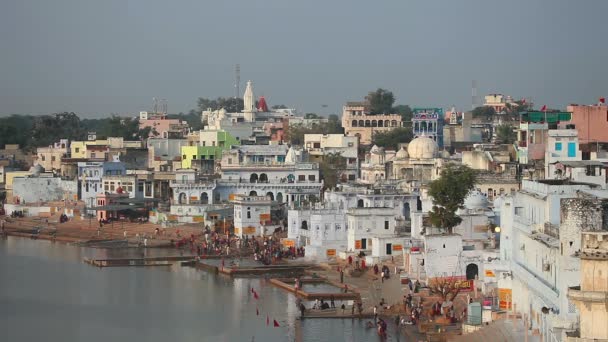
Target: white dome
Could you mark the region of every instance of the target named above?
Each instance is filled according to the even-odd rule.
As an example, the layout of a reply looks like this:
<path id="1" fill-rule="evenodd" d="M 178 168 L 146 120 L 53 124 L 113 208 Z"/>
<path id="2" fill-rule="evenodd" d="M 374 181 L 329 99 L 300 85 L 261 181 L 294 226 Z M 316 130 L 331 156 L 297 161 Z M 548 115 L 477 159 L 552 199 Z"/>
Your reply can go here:
<path id="1" fill-rule="evenodd" d="M 449 158 L 451 156 L 449 152 L 450 151 L 444 150 L 441 153 L 441 157 L 445 159 Z"/>
<path id="2" fill-rule="evenodd" d="M 370 153 L 375 154 L 382 154 L 384 153 L 384 149 L 375 145 L 371 148 Z"/>
<path id="3" fill-rule="evenodd" d="M 470 209 L 484 209 L 488 208 L 489 204 L 489 203 L 485 195 L 484 195 L 480 192 L 476 190 L 472 191 L 471 191 L 465 200 L 464 203 L 465 208 Z"/>
<path id="4" fill-rule="evenodd" d="M 409 158 L 409 155 L 407 151 L 403 146 L 402 148 L 398 150 L 395 156 L 395 159 L 400 160 L 406 159 Z"/>
<path id="5" fill-rule="evenodd" d="M 409 143 L 408 148 L 409 157 L 415 159 L 431 159 L 435 157 L 437 153 L 438 149 L 438 145 L 432 138 L 425 136 L 421 136 L 414 139 Z"/>

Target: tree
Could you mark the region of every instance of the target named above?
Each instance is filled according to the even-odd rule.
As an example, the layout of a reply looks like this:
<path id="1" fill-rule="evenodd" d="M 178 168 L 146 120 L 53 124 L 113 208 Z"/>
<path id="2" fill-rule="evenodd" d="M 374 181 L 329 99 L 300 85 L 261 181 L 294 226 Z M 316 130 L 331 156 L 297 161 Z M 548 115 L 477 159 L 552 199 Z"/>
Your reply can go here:
<path id="1" fill-rule="evenodd" d="M 407 105 L 398 105 L 394 107 L 393 106 L 392 112 L 401 115 L 403 123 L 404 122 L 408 122 L 412 120 L 413 112 L 411 108 Z"/>
<path id="2" fill-rule="evenodd" d="M 440 178 L 435 180 L 430 183 L 428 193 L 433 198 L 433 206 L 431 211 L 429 211 L 429 217 L 432 225 L 438 228 L 447 230 L 451 234 L 454 227 L 458 225 L 463 220 L 456 213 L 457 210 L 463 208 L 464 201 L 469 193 L 474 187 L 476 179 L 476 173 L 466 165 L 461 165 L 447 164 L 442 170 Z"/>
<path id="3" fill-rule="evenodd" d="M 218 110 L 224 108 L 228 112 L 232 113 L 241 112 L 244 107 L 244 103 L 242 98 L 238 98 L 230 97 L 226 98 L 222 97 L 218 97 L 217 99 L 211 99 L 199 97 L 197 101 L 198 111 L 200 113 L 207 110 Z"/>
<path id="4" fill-rule="evenodd" d="M 281 104 L 277 105 L 273 105 L 271 108 L 275 110 L 278 109 L 287 109 L 289 108 L 285 105 Z"/>
<path id="5" fill-rule="evenodd" d="M 44 115 L 35 117 L 31 133 L 31 145 L 37 147 L 50 145 L 62 139 L 77 140 L 83 139 L 86 135 L 86 130 L 81 124 L 79 117 L 74 112 L 64 112 L 50 115 Z"/>
<path id="6" fill-rule="evenodd" d="M 285 130 L 285 134 L 284 139 L 288 142 L 293 145 L 304 145 L 304 136 L 307 134 L 343 134 L 344 132 L 342 127 L 336 115 L 332 116 L 328 119 L 328 123 L 324 124 L 313 124 L 309 125 L 299 124 L 290 124 Z"/>
<path id="7" fill-rule="evenodd" d="M 306 119 L 318 119 L 321 117 L 318 114 L 314 113 L 306 113 L 304 117 Z"/>
<path id="8" fill-rule="evenodd" d="M 397 149 L 400 143 L 407 143 L 412 140 L 413 136 L 411 129 L 406 128 L 402 127 L 398 127 L 391 130 L 383 132 L 375 132 L 372 139 L 374 144 L 380 147 Z"/>
<path id="9" fill-rule="evenodd" d="M 472 112 L 473 117 L 484 117 L 489 118 L 495 115 L 496 114 L 494 108 L 489 106 L 479 106 L 481 107 L 476 107 Z"/>
<path id="10" fill-rule="evenodd" d="M 390 113 L 393 107 L 395 100 L 393 93 L 387 90 L 379 88 L 375 91 L 369 92 L 365 98 L 370 107 L 370 114 L 386 114 Z"/>
<path id="11" fill-rule="evenodd" d="M 462 280 L 454 277 L 437 277 L 429 280 L 428 285 L 429 291 L 433 294 L 439 295 L 445 301 L 453 301 L 457 296 L 461 290 L 461 286 Z"/>
<path id="12" fill-rule="evenodd" d="M 510 144 L 514 143 L 517 139 L 517 135 L 514 130 L 512 126 L 507 124 L 501 124 L 496 127 L 496 138 L 497 142 L 504 144 Z"/>
<path id="13" fill-rule="evenodd" d="M 346 159 L 339 153 L 329 153 L 324 156 L 322 161 L 319 164 L 319 168 L 321 177 L 324 181 L 324 188 L 329 189 L 335 188 L 339 180 L 342 173 L 346 168 Z"/>

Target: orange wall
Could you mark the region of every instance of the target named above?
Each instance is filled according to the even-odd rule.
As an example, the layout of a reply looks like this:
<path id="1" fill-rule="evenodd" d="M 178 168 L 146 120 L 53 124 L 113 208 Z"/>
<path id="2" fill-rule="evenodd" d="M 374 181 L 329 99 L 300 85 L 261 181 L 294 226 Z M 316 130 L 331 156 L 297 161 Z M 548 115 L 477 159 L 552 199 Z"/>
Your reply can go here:
<path id="1" fill-rule="evenodd" d="M 572 121 L 564 123 L 566 124 L 570 123 L 575 124 L 578 134 L 579 141 L 582 143 L 597 141 L 602 142 L 608 142 L 608 106 L 601 106 L 575 105 L 567 106 L 567 111 L 572 113 Z"/>

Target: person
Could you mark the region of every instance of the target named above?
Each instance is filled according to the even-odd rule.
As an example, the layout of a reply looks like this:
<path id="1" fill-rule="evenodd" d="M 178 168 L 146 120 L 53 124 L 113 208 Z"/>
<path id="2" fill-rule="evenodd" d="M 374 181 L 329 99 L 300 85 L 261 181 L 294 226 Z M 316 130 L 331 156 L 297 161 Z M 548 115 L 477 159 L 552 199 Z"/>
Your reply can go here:
<path id="1" fill-rule="evenodd" d="M 437 302 L 432 305 L 432 317 L 437 316 L 441 314 L 441 303 L 440 305 L 439 301 L 435 301 Z"/>
<path id="2" fill-rule="evenodd" d="M 353 258 L 351 258 L 353 257 L 349 255 L 348 260 L 348 264 L 351 265 L 352 265 Z"/>
<path id="3" fill-rule="evenodd" d="M 400 323 L 401 319 L 399 313 L 395 318 L 395 324 L 397 327 Z"/>
<path id="4" fill-rule="evenodd" d="M 332 295 L 330 298 L 330 305 L 331 303 L 330 307 L 332 308 L 335 308 L 334 296 Z"/>
<path id="5" fill-rule="evenodd" d="M 381 300 L 379 304 L 381 307 L 385 307 L 384 306 L 386 303 L 384 298 L 381 298 Z"/>
<path id="6" fill-rule="evenodd" d="M 406 305 L 409 310 L 413 309 L 412 308 L 412 302 L 413 298 L 411 293 L 408 293 L 407 297 L 406 298 Z"/>
<path id="7" fill-rule="evenodd" d="M 298 278 L 295 278 L 295 283 L 294 287 L 295 289 L 295 293 L 297 294 L 299 287 L 299 282 Z"/>
<path id="8" fill-rule="evenodd" d="M 377 322 L 378 315 L 378 311 L 377 306 L 374 306 L 373 308 L 374 322 Z"/>
<path id="9" fill-rule="evenodd" d="M 344 284 L 344 293 L 347 293 L 348 291 L 348 285 L 346 284 Z"/>
<path id="10" fill-rule="evenodd" d="M 305 311 L 305 307 L 303 303 L 301 302 L 300 301 L 299 307 L 301 314 L 302 318 L 304 315 Z"/>
<path id="11" fill-rule="evenodd" d="M 344 283 L 344 272 L 342 268 L 340 270 L 340 283 Z"/>
<path id="12" fill-rule="evenodd" d="M 343 302 L 341 306 L 342 312 L 343 316 L 346 308 L 346 307 L 344 303 Z"/>
<path id="13" fill-rule="evenodd" d="M 318 310 L 320 306 L 319 302 L 319 299 L 316 299 L 314 305 L 313 304 L 313 309 L 317 310 L 317 308 Z"/>
<path id="14" fill-rule="evenodd" d="M 353 302 L 351 309 L 351 315 L 354 316 L 355 310 L 355 302 Z"/>
<path id="15" fill-rule="evenodd" d="M 357 305 L 359 316 L 361 316 L 363 309 L 362 302 L 360 301 L 356 303 L 358 304 Z"/>
<path id="16" fill-rule="evenodd" d="M 383 270 L 381 273 L 381 280 L 383 284 L 384 281 L 385 273 Z"/>

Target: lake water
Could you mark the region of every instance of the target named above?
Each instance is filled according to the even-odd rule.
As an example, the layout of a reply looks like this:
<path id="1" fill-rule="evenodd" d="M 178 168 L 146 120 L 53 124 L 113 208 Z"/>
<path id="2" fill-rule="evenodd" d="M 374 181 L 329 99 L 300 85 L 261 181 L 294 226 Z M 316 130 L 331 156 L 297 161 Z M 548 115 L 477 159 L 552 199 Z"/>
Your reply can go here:
<path id="1" fill-rule="evenodd" d="M 96 268 L 82 262 L 83 257 L 108 257 L 143 256 L 140 250 L 108 250 L 77 247 L 56 243 L 10 237 L 0 241 L 0 341 L 148 341 L 344 341 L 379 341 L 378 337 L 372 329 L 364 329 L 364 321 L 345 319 L 304 319 L 296 332 L 296 319 L 299 315 L 293 295 L 273 286 L 264 280 L 247 278 L 234 279 L 221 275 L 214 275 L 188 267 L 154 267 Z M 175 255 L 175 250 L 147 250 L 149 256 L 166 254 Z M 251 286 L 255 288 L 261 298 L 256 301 L 250 293 Z M 280 328 L 271 327 L 274 319 L 279 322 Z M 390 340 L 405 341 L 393 335 Z M 266 315 L 270 318 L 270 326 L 266 325 Z"/>

